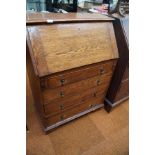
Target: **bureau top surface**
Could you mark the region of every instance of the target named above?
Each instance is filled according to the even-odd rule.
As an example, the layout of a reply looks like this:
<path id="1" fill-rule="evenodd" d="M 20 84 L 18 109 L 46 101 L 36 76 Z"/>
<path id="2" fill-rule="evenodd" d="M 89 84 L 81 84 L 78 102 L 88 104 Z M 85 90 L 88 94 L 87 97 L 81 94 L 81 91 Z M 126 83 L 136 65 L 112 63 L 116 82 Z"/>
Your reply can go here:
<path id="1" fill-rule="evenodd" d="M 36 73 L 40 77 L 42 77 L 54 73 L 79 67 L 112 59 L 118 58 L 118 52 L 114 33 L 113 26 L 111 22 L 101 22 L 87 23 L 81 22 L 83 23 L 65 23 L 57 24 L 43 25 L 27 26 L 27 41 L 32 60 Z"/>
<path id="2" fill-rule="evenodd" d="M 26 20 L 27 24 L 40 23 L 46 23 L 48 19 L 49 20 L 53 20 L 51 21 L 56 22 L 75 21 L 87 21 L 85 20 L 90 21 L 110 21 L 114 20 L 114 19 L 105 15 L 98 14 L 82 13 L 69 13 L 65 14 L 59 13 L 43 13 L 35 12 L 33 13 L 27 12 L 26 16 Z"/>

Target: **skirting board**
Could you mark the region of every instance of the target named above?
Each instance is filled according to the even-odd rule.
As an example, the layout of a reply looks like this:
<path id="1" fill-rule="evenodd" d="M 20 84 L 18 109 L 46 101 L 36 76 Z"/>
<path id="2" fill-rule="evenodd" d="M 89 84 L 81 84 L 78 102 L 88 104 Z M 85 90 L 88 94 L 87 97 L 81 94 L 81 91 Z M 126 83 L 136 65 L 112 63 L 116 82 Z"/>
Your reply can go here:
<path id="1" fill-rule="evenodd" d="M 108 112 L 109 112 L 115 107 L 126 100 L 130 98 L 129 97 L 128 95 L 127 97 L 125 97 L 122 99 L 114 103 L 110 102 L 107 98 L 105 98 L 104 105 L 105 110 Z"/>
<path id="2" fill-rule="evenodd" d="M 48 131 L 58 127 L 66 123 L 71 121 L 84 115 L 88 113 L 96 110 L 102 107 L 104 107 L 104 104 L 100 104 L 100 105 L 95 106 L 85 111 L 75 115 L 71 117 L 59 122 L 44 129 L 45 132 L 49 132 Z"/>

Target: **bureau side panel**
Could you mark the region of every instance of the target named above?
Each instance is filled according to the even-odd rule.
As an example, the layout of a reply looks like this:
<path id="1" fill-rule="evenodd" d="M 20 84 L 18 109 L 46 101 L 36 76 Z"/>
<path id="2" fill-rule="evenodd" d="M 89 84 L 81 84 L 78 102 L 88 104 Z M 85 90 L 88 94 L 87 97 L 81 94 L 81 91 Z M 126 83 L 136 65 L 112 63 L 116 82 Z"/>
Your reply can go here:
<path id="1" fill-rule="evenodd" d="M 43 118 L 44 114 L 44 112 L 42 96 L 40 85 L 40 81 L 39 77 L 35 74 L 34 68 L 32 62 L 32 61 L 29 50 L 28 44 L 26 42 L 26 63 L 27 71 L 30 83 L 30 88 L 31 86 L 32 93 L 34 100 L 34 102 L 38 110 L 39 114 L 39 116 L 40 114 L 44 125 L 45 127 L 45 122 Z"/>

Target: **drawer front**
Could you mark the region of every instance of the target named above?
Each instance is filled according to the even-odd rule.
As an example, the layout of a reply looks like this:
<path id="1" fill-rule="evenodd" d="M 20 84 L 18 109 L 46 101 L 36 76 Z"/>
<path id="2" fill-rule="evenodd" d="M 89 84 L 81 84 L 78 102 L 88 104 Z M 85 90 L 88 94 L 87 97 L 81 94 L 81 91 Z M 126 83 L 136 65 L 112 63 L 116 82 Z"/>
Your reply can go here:
<path id="1" fill-rule="evenodd" d="M 90 99 L 90 98 L 94 99 L 99 97 L 102 96 L 104 97 L 105 95 L 105 93 L 108 87 L 106 86 L 108 85 L 100 85 L 102 86 L 98 86 L 92 89 L 90 89 L 79 94 L 72 96 L 70 96 L 64 100 L 61 100 L 61 98 L 56 100 L 54 100 L 50 103 L 45 105 L 44 106 L 45 115 L 53 115 L 53 114 L 62 112 L 67 109 L 75 106 L 84 102 L 85 101 Z"/>
<path id="2" fill-rule="evenodd" d="M 78 94 L 82 92 L 91 88 L 93 88 L 97 86 L 99 86 L 103 84 L 105 85 L 109 84 L 112 74 L 111 72 L 110 74 L 106 74 L 101 76 L 98 76 L 84 80 L 74 83 L 61 87 L 54 89 L 47 89 L 43 91 L 44 104 L 51 102 L 51 101 L 59 98 L 66 99 L 69 95 L 73 95 Z"/>
<path id="3" fill-rule="evenodd" d="M 60 114 L 55 115 L 50 117 L 46 119 L 46 123 L 48 127 L 49 126 L 58 122 L 63 121 L 63 120 L 73 116 L 79 113 L 89 109 L 96 105 L 101 104 L 103 104 L 103 98 L 105 97 L 99 97 L 95 99 L 91 99 L 86 102 L 83 103 L 71 109 L 65 111 Z"/>
<path id="4" fill-rule="evenodd" d="M 58 87 L 66 85 L 72 83 L 80 81 L 91 77 L 105 74 L 109 72 L 112 72 L 114 60 L 112 61 L 104 62 L 97 64 L 91 66 L 83 67 L 81 69 L 70 71 L 64 73 L 60 73 L 59 75 L 54 76 L 45 78 L 41 80 L 41 85 L 43 89 L 49 89 Z"/>
<path id="5" fill-rule="evenodd" d="M 117 94 L 115 98 L 115 101 L 118 101 L 128 96 L 129 94 L 129 80 L 125 80 L 127 81 L 123 81 L 121 84 Z"/>

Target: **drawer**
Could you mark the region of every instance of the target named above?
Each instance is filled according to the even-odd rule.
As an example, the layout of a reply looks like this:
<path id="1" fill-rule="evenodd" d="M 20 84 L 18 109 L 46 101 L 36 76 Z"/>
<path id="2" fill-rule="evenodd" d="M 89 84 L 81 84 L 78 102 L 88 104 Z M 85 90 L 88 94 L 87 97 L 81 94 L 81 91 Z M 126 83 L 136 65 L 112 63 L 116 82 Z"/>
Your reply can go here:
<path id="1" fill-rule="evenodd" d="M 47 118 L 46 121 L 47 126 L 49 126 L 58 122 L 63 121 L 63 120 L 73 116 L 79 113 L 89 109 L 96 105 L 101 104 L 103 104 L 103 98 L 105 97 L 99 97 L 95 99 L 91 99 L 71 109 L 65 111 L 61 113 Z"/>
<path id="2" fill-rule="evenodd" d="M 53 89 L 47 89 L 43 91 L 43 94 L 44 104 L 51 102 L 53 100 L 60 98 L 63 100 L 67 98 L 68 98 L 69 95 L 72 95 L 79 94 L 79 93 L 89 89 L 103 84 L 105 85 L 109 84 L 112 74 L 110 73 L 111 74 L 107 74 L 99 76 L 98 76 L 84 80 L 74 83 L 61 87 L 60 87 Z"/>
<path id="3" fill-rule="evenodd" d="M 119 89 L 117 94 L 115 98 L 115 101 L 121 100 L 122 99 L 128 96 L 129 96 L 129 80 L 126 80 L 122 82 Z"/>
<path id="4" fill-rule="evenodd" d="M 60 73 L 57 75 L 52 76 L 44 78 L 41 81 L 41 85 L 42 89 L 54 88 L 66 85 L 72 83 L 80 81 L 91 77 L 105 74 L 109 72 L 112 72 L 114 60 L 112 61 L 111 59 L 111 61 L 99 63 L 94 65 L 90 65 L 85 67 L 83 67 L 80 69 L 74 69 L 73 71 L 69 71 L 62 73 Z"/>
<path id="5" fill-rule="evenodd" d="M 79 94 L 72 96 L 70 96 L 64 100 L 59 99 L 55 100 L 54 100 L 51 102 L 45 105 L 44 106 L 45 115 L 50 115 L 48 114 L 52 115 L 56 113 L 59 113 L 71 107 L 73 107 L 91 98 L 93 99 L 99 97 L 99 96 L 103 96 L 104 98 L 105 94 L 105 93 L 108 87 L 106 86 L 108 85 L 100 85 L 102 86 L 98 86 L 92 89 L 90 89 Z"/>

